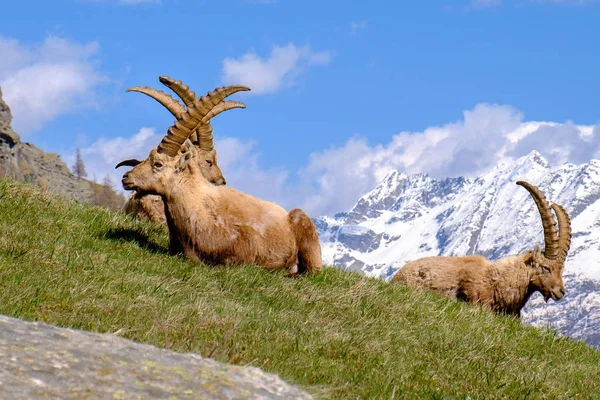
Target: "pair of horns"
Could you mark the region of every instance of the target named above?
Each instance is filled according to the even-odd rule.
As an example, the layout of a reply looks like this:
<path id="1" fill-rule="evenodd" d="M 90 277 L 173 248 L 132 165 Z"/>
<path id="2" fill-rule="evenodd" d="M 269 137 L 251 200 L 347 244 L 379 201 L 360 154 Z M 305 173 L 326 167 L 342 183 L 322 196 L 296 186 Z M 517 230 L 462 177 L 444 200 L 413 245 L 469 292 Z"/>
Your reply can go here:
<path id="1" fill-rule="evenodd" d="M 168 109 L 177 120 L 185 129 L 193 129 L 188 136 L 194 144 L 203 150 L 210 151 L 214 149 L 212 130 L 210 119 L 224 111 L 235 108 L 246 108 L 245 104 L 237 101 L 223 100 L 229 96 L 240 91 L 250 91 L 248 87 L 240 85 L 218 88 L 204 96 L 197 98 L 194 92 L 186 85 L 167 76 L 160 76 L 159 81 L 173 91 L 183 101 L 184 105 L 163 91 L 144 86 L 129 87 L 126 92 L 133 91 L 143 93 L 154 99 Z M 173 148 L 163 140 L 158 149 L 159 153 L 167 150 L 170 154 Z M 201 124 L 196 121 L 201 114 Z M 194 114 L 194 118 L 189 118 L 190 114 Z M 179 129 L 173 131 L 179 133 Z"/>
<path id="2" fill-rule="evenodd" d="M 545 195 L 535 186 L 525 181 L 517 181 L 516 184 L 524 187 L 531 195 L 536 204 L 541 217 L 544 231 L 545 246 L 544 251 L 544 256 L 549 259 L 554 259 L 559 258 L 563 261 L 565 260 L 570 247 L 571 237 L 571 225 L 569 216 L 562 206 L 554 203 L 551 206 L 546 199 Z M 553 209 L 558 219 L 558 233 L 556 227 L 557 223 L 551 210 Z"/>

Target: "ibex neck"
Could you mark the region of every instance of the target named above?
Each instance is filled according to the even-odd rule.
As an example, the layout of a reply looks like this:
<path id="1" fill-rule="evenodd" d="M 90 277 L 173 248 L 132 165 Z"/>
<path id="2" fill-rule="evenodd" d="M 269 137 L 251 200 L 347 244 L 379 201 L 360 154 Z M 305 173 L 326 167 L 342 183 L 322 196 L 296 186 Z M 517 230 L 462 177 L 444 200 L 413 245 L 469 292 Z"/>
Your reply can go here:
<path id="1" fill-rule="evenodd" d="M 495 261 L 496 271 L 494 297 L 497 311 L 512 315 L 520 315 L 521 310 L 529 299 L 534 290 L 531 290 L 531 271 L 524 261 L 523 256 L 511 256 Z"/>
<path id="2" fill-rule="evenodd" d="M 179 173 L 174 180 L 174 184 L 170 187 L 166 194 L 162 196 L 165 203 L 171 203 L 188 202 L 192 199 L 197 198 L 202 194 L 204 188 L 211 185 L 200 173 L 189 168 Z"/>

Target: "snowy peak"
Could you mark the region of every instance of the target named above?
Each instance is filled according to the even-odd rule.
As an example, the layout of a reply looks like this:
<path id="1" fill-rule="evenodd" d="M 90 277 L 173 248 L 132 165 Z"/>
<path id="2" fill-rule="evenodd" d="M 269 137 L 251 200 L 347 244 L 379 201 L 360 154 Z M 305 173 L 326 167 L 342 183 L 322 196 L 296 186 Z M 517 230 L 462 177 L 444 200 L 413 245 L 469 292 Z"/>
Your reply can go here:
<path id="1" fill-rule="evenodd" d="M 393 171 L 385 177 L 379 185 L 360 199 L 347 215 L 345 222 L 351 224 L 359 223 L 371 218 L 378 218 L 386 211 L 395 212 L 394 220 L 401 220 L 408 221 L 420 216 L 423 209 L 431 208 L 437 204 L 448 200 L 447 196 L 451 196 L 462 188 L 469 181 L 464 178 L 449 178 L 439 181 L 432 178 L 425 174 L 417 174 L 408 176 L 398 171 Z"/>

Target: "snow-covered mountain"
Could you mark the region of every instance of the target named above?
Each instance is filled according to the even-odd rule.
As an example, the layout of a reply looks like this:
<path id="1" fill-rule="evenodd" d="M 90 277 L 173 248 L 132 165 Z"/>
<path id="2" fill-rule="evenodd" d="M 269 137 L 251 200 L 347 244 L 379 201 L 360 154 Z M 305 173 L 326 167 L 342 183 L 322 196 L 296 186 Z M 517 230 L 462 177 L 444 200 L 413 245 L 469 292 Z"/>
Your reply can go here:
<path id="1" fill-rule="evenodd" d="M 567 292 L 562 301 L 545 303 L 539 293 L 532 297 L 522 313 L 524 322 L 537 326 L 548 326 L 575 339 L 582 339 L 591 344 L 600 345 L 600 160 L 592 160 L 589 164 L 552 166 L 536 151 L 511 163 L 498 165 L 486 174 L 476 179 L 458 178 L 434 179 L 425 174 L 407 175 L 397 171 L 392 172 L 373 190 L 362 197 L 350 211 L 330 217 L 315 218 L 322 245 L 324 261 L 342 268 L 389 280 L 398 269 L 411 260 L 430 255 L 458 255 L 481 254 L 493 260 L 506 255 L 520 253 L 531 249 L 536 242 L 543 247 L 543 232 L 540 217 L 534 202 L 526 190 L 514 183 L 518 180 L 525 180 L 539 187 L 545 194 L 549 201 L 563 205 L 572 218 L 572 243 L 563 275 Z"/>

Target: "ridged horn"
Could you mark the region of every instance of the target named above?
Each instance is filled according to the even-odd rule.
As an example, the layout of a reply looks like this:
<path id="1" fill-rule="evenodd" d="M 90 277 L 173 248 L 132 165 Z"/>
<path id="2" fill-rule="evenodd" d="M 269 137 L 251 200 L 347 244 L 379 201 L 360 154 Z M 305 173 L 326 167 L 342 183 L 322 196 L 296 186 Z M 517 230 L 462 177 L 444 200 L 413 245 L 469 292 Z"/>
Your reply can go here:
<path id="1" fill-rule="evenodd" d="M 544 256 L 549 259 L 553 259 L 557 257 L 558 253 L 558 238 L 556 226 L 556 221 L 544 194 L 535 186 L 525 181 L 517 181 L 516 184 L 523 186 L 530 194 L 535 202 L 541 217 L 543 226 L 545 243 Z"/>
<path id="2" fill-rule="evenodd" d="M 570 218 L 568 214 L 564 208 L 560 204 L 553 203 L 551 206 L 556 214 L 558 221 L 559 234 L 558 237 L 558 256 L 564 261 L 566 258 L 570 247 L 571 241 L 571 223 Z"/>
<path id="3" fill-rule="evenodd" d="M 215 106 L 222 101 L 227 97 L 235 93 L 242 91 L 250 91 L 251 89 L 246 86 L 240 85 L 233 85 L 229 86 L 217 88 L 206 95 L 195 99 L 194 103 L 197 109 L 205 114 L 206 114 Z M 204 108 L 208 106 L 208 110 Z"/>
<path id="4" fill-rule="evenodd" d="M 195 99 L 193 104 L 189 106 L 185 113 L 168 129 L 167 134 L 161 141 L 156 150 L 160 153 L 164 153 L 172 157 L 176 155 L 180 147 L 186 139 L 190 137 L 194 131 L 198 130 L 199 134 L 199 140 L 202 141 L 204 146 L 208 147 L 208 142 L 204 140 L 207 137 L 204 131 L 207 125 L 210 129 L 210 119 L 203 119 L 213 112 L 214 107 L 223 100 L 222 93 L 227 93 L 231 94 L 241 90 L 250 90 L 245 87 L 233 87 L 227 87 L 219 88 L 200 98 Z M 224 102 L 229 105 L 224 105 L 222 110 L 216 109 L 213 116 L 227 109 L 234 108 L 240 108 L 238 102 Z M 210 144 L 212 144 L 212 134 L 210 136 Z"/>
<path id="5" fill-rule="evenodd" d="M 129 166 L 134 167 L 143 162 L 137 159 L 128 159 L 120 162 L 115 166 L 115 170 L 116 169 L 122 166 Z"/>
<path id="6" fill-rule="evenodd" d="M 245 104 L 238 101 L 222 101 L 212 108 L 206 116 L 202 120 L 202 125 L 200 125 L 196 131 L 198 135 L 197 138 L 191 138 L 193 143 L 203 150 L 210 151 L 214 149 L 212 130 L 210 119 L 224 111 L 236 108 L 246 108 Z"/>
<path id="7" fill-rule="evenodd" d="M 180 97 L 187 107 L 189 107 L 193 104 L 196 99 L 195 93 L 189 89 L 189 86 L 185 85 L 181 81 L 175 80 L 167 76 L 160 76 L 159 81 L 163 84 L 168 87 L 172 90 Z"/>
<path id="8" fill-rule="evenodd" d="M 134 91 L 135 92 L 139 92 L 147 95 L 157 101 L 170 111 L 176 119 L 179 119 L 184 112 L 185 112 L 185 108 L 177 101 L 168 94 L 160 90 L 154 89 L 147 86 L 135 86 L 127 89 L 126 92 Z"/>

